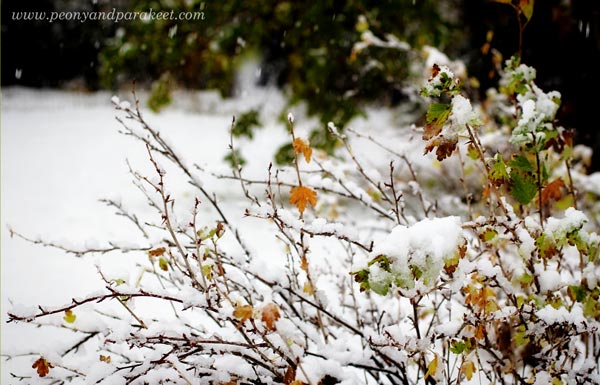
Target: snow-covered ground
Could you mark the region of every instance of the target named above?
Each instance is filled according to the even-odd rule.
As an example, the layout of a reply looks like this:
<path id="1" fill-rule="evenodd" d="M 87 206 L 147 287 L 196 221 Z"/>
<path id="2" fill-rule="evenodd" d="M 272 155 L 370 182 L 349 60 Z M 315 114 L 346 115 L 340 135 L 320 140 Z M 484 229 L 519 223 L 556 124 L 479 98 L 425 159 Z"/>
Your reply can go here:
<path id="1" fill-rule="evenodd" d="M 16 237 L 11 238 L 9 227 L 31 238 L 38 238 L 76 248 L 91 247 L 100 242 L 113 239 L 122 240 L 135 233 L 130 223 L 114 215 L 114 210 L 98 200 L 102 198 L 117 199 L 135 210 L 144 209 L 145 199 L 132 184 L 126 160 L 136 169 L 148 170 L 150 166 L 145 148 L 140 142 L 121 134 L 109 93 L 84 94 L 64 91 L 5 88 L 2 92 L 1 234 L 2 288 L 2 353 L 26 353 L 52 345 L 52 339 L 61 338 L 60 330 L 54 336 L 25 325 L 7 324 L 6 312 L 15 304 L 34 306 L 39 304 L 58 305 L 102 287 L 96 271 L 94 257 L 76 258 L 56 249 L 35 246 Z M 236 100 L 224 101 L 210 93 L 179 95 L 180 102 L 158 115 L 148 113 L 147 120 L 163 132 L 191 163 L 220 165 L 228 151 L 229 137 L 228 132 L 232 117 L 261 102 L 265 116 L 282 107 L 283 98 L 275 92 L 260 89 L 261 99 L 240 97 Z M 286 130 L 272 118 L 264 129 L 258 130 L 254 143 L 262 150 L 251 153 L 252 164 L 265 170 L 276 148 L 286 140 Z M 30 365 L 30 361 L 16 358 L 7 362 L 2 359 L 2 385 L 11 383 L 10 372 L 21 365 Z M 207 188 L 228 199 L 231 183 L 206 179 Z M 172 186 L 180 200 L 193 200 L 192 189 L 185 184 Z M 110 262 L 127 270 L 134 262 L 121 257 Z M 131 99 L 131 95 L 124 93 L 122 99 Z"/>

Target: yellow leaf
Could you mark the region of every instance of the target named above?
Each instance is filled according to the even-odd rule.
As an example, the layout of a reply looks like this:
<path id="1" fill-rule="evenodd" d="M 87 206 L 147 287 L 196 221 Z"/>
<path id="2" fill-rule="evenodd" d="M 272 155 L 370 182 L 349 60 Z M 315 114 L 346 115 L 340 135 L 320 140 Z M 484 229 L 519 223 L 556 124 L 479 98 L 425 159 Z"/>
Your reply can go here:
<path id="1" fill-rule="evenodd" d="M 232 315 L 240 321 L 238 326 L 240 326 L 247 320 L 251 319 L 253 314 L 253 309 L 252 305 L 244 305 L 238 304 L 234 310 Z"/>
<path id="2" fill-rule="evenodd" d="M 436 353 L 435 356 L 433 360 L 429 363 L 427 372 L 424 377 L 425 381 L 429 376 L 435 376 L 437 370 L 439 359 L 439 357 Z"/>
<path id="3" fill-rule="evenodd" d="M 65 316 L 62 318 L 68 323 L 74 323 L 76 319 L 76 315 L 69 309 L 65 311 Z"/>
<path id="4" fill-rule="evenodd" d="M 303 213 L 308 203 L 314 207 L 316 204 L 316 192 L 308 187 L 302 186 L 291 188 L 290 203 L 296 206 L 301 213 Z"/>
<path id="5" fill-rule="evenodd" d="M 160 258 L 159 259 L 159 267 L 164 271 L 168 271 L 168 263 L 166 259 L 162 257 Z"/>
<path id="6" fill-rule="evenodd" d="M 307 281 L 304 285 L 303 290 L 306 293 L 310 295 L 313 295 L 315 292 L 313 287 L 311 283 Z"/>
<path id="7" fill-rule="evenodd" d="M 470 381 L 473 375 L 476 370 L 475 365 L 473 362 L 469 360 L 462 363 L 460 370 L 466 377 Z"/>
<path id="8" fill-rule="evenodd" d="M 279 309 L 277 305 L 273 303 L 267 303 L 262 309 L 261 315 L 261 319 L 265 325 L 269 330 L 276 330 L 275 322 L 280 318 L 280 314 Z"/>
<path id="9" fill-rule="evenodd" d="M 299 154 L 302 153 L 307 163 L 309 163 L 311 159 L 312 151 L 312 150 L 308 144 L 303 140 L 299 138 L 295 138 L 293 142 L 293 147 L 295 154 Z"/>
<path id="10" fill-rule="evenodd" d="M 37 359 L 31 367 L 37 369 L 37 372 L 40 377 L 45 377 L 49 372 L 50 368 L 53 368 L 53 365 L 47 361 L 44 357 L 41 357 Z"/>

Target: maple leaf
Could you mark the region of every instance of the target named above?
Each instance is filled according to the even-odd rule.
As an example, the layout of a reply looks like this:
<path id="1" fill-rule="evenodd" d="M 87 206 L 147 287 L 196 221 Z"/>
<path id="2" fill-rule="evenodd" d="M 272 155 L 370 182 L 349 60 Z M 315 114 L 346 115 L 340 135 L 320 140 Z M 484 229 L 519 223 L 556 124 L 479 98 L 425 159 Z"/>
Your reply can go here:
<path id="1" fill-rule="evenodd" d="M 268 303 L 262 308 L 261 315 L 261 319 L 265 325 L 269 330 L 276 330 L 276 321 L 281 317 L 278 306 L 273 303 Z"/>
<path id="2" fill-rule="evenodd" d="M 295 155 L 296 154 L 303 154 L 306 161 L 308 163 L 310 162 L 312 153 L 312 149 L 310 147 L 305 141 L 300 138 L 295 138 L 293 142 L 293 147 Z"/>
<path id="3" fill-rule="evenodd" d="M 308 187 L 302 186 L 291 188 L 290 203 L 297 207 L 301 214 L 303 213 L 308 203 L 314 207 L 316 204 L 316 192 Z"/>
<path id="4" fill-rule="evenodd" d="M 70 323 L 74 323 L 76 319 L 76 315 L 70 309 L 66 309 L 68 310 L 65 310 L 65 315 L 63 318 L 65 322 Z"/>
<path id="5" fill-rule="evenodd" d="M 38 369 L 37 370 L 37 372 L 40 377 L 45 377 L 49 372 L 50 368 L 53 368 L 53 365 L 47 361 L 44 357 L 41 357 L 33 363 L 32 368 Z"/>
<path id="6" fill-rule="evenodd" d="M 560 199 L 562 195 L 561 189 L 566 185 L 560 177 L 551 182 L 542 189 L 541 196 L 541 200 L 543 204 L 547 203 L 551 200 L 555 200 L 555 201 Z"/>
<path id="7" fill-rule="evenodd" d="M 233 316 L 239 320 L 239 322 L 238 327 L 242 325 L 245 321 L 251 319 L 253 314 L 253 309 L 252 305 L 242 305 L 238 303 L 236 307 L 233 312 Z"/>

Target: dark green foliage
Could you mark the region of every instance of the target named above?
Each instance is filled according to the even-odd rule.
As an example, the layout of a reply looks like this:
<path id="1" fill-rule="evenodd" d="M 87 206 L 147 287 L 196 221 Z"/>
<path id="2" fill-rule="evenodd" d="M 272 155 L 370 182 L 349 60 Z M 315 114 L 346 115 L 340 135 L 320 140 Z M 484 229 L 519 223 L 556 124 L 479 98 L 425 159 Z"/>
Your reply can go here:
<path id="1" fill-rule="evenodd" d="M 382 40 L 389 33 L 417 48 L 430 44 L 443 50 L 452 50 L 464 32 L 452 24 L 459 21 L 456 11 L 461 3 L 457 0 L 439 2 L 431 0 L 347 1 L 327 0 L 309 3 L 275 0 L 242 1 L 230 0 L 221 2 L 134 0 L 131 9 L 144 12 L 150 8 L 157 11 L 203 11 L 204 19 L 194 21 L 158 20 L 147 22 L 130 22 L 124 25 L 101 54 L 102 62 L 101 77 L 105 86 L 115 86 L 133 79 L 149 84 L 168 72 L 172 74 L 174 86 L 199 89 L 219 89 L 224 96 L 232 95 L 235 71 L 247 53 L 258 53 L 262 56 L 263 82 L 289 86 L 291 104 L 306 101 L 309 115 L 318 116 L 321 123 L 310 142 L 314 147 L 331 151 L 334 142 L 324 133 L 327 122 L 332 121 L 341 128 L 360 113 L 364 103 L 374 102 L 391 105 L 403 100 L 403 88 L 410 72 L 411 53 L 402 50 L 368 47 L 359 52 L 353 51 L 354 45 L 361 40 L 361 33 L 368 29 Z"/>
<path id="2" fill-rule="evenodd" d="M 240 137 L 244 136 L 253 139 L 253 128 L 263 126 L 259 119 L 259 111 L 255 109 L 252 109 L 241 114 L 236 120 L 234 125 L 232 129 L 232 134 L 236 137 Z"/>

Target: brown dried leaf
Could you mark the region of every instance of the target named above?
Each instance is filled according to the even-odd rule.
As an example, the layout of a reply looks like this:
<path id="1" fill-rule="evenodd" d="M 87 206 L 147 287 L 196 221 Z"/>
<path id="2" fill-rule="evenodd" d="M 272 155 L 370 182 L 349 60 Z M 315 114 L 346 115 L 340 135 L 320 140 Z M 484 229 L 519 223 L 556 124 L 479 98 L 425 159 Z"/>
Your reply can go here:
<path id="1" fill-rule="evenodd" d="M 100 355 L 99 358 L 100 361 L 109 364 L 111 363 L 111 356 L 108 356 Z"/>
<path id="2" fill-rule="evenodd" d="M 309 267 L 308 258 L 307 260 L 306 256 L 302 256 L 301 260 L 301 264 L 300 266 L 303 271 L 308 272 Z"/>
<path id="3" fill-rule="evenodd" d="M 316 192 L 308 187 L 302 186 L 291 188 L 290 203 L 296 206 L 301 213 L 303 213 L 308 203 L 314 207 L 316 204 Z"/>
<path id="4" fill-rule="evenodd" d="M 449 139 L 442 136 L 438 136 L 428 141 L 425 150 L 425 155 L 431 151 L 437 146 L 436 155 L 438 161 L 442 161 L 446 158 L 451 156 L 457 146 L 458 139 L 456 138 Z"/>
<path id="5" fill-rule="evenodd" d="M 262 309 L 261 315 L 261 319 L 265 325 L 269 330 L 276 330 L 276 321 L 281 317 L 278 306 L 273 303 L 267 303 Z"/>
<path id="6" fill-rule="evenodd" d="M 546 204 L 551 200 L 558 201 L 562 196 L 562 188 L 565 187 L 565 184 L 561 178 L 558 178 L 551 182 L 542 189 L 541 198 L 542 204 Z"/>
<path id="7" fill-rule="evenodd" d="M 296 376 L 296 371 L 294 367 L 290 365 L 288 367 L 284 376 L 284 384 L 289 385 L 294 383 L 295 381 L 294 380 Z"/>
<path id="8" fill-rule="evenodd" d="M 158 248 L 151 250 L 148 251 L 149 256 L 153 257 L 162 256 L 166 251 L 167 250 L 163 247 L 159 247 L 161 248 Z"/>
<path id="9" fill-rule="evenodd" d="M 44 357 L 41 357 L 37 359 L 31 367 L 37 369 L 37 372 L 40 377 L 45 377 L 49 372 L 50 368 L 53 368 L 53 365 L 47 361 Z"/>

